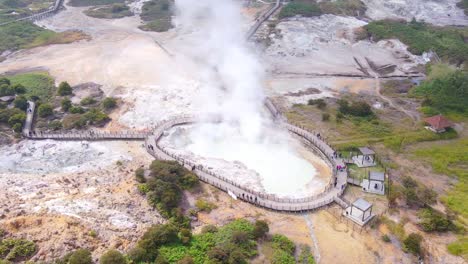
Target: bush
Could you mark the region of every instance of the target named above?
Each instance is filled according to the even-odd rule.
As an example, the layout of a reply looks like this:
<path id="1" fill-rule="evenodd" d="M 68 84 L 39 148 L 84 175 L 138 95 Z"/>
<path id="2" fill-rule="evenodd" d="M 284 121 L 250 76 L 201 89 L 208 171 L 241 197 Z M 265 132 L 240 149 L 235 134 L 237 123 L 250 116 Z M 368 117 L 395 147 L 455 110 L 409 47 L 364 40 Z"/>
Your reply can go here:
<path id="1" fill-rule="evenodd" d="M 352 102 L 350 105 L 348 101 L 344 99 L 341 99 L 337 102 L 339 106 L 338 111 L 345 115 L 351 115 L 361 117 L 366 117 L 374 115 L 369 104 L 363 101 Z"/>
<path id="2" fill-rule="evenodd" d="M 17 96 L 13 102 L 15 107 L 24 111 L 26 111 L 28 104 L 27 100 L 25 96 L 21 95 L 22 96 Z"/>
<path id="3" fill-rule="evenodd" d="M 264 238 L 269 231 L 269 227 L 267 222 L 263 220 L 258 220 L 255 222 L 255 226 L 253 231 L 253 235 L 255 239 Z"/>
<path id="4" fill-rule="evenodd" d="M 87 97 L 83 98 L 80 102 L 80 105 L 84 106 L 88 105 L 92 105 L 92 104 L 96 103 L 96 100 L 91 97 Z"/>
<path id="5" fill-rule="evenodd" d="M 64 98 L 61 102 L 61 107 L 64 112 L 68 112 L 72 106 L 71 100 L 68 98 Z"/>
<path id="6" fill-rule="evenodd" d="M 55 121 L 51 121 L 48 125 L 48 128 L 52 130 L 58 130 L 62 128 L 62 123 L 58 120 L 53 120 Z"/>
<path id="7" fill-rule="evenodd" d="M 93 263 L 91 253 L 89 250 L 85 249 L 79 249 L 75 251 L 69 256 L 68 264 L 91 264 Z"/>
<path id="8" fill-rule="evenodd" d="M 103 108 L 107 110 L 112 109 L 116 107 L 117 103 L 116 99 L 112 97 L 106 97 L 102 102 L 102 104 Z"/>
<path id="9" fill-rule="evenodd" d="M 141 167 L 139 168 L 135 171 L 135 177 L 137 182 L 141 183 L 145 183 L 146 181 L 145 176 L 145 172 L 144 168 Z"/>
<path id="10" fill-rule="evenodd" d="M 325 121 L 329 121 L 330 118 L 330 114 L 326 113 L 323 113 L 322 116 L 322 121 L 327 122 Z"/>
<path id="11" fill-rule="evenodd" d="M 387 243 L 391 242 L 391 240 L 389 236 L 385 234 L 385 235 L 382 236 L 382 240 Z"/>
<path id="12" fill-rule="evenodd" d="M 125 258 L 119 251 L 111 249 L 101 256 L 100 260 L 100 264 L 126 264 L 127 262 Z"/>
<path id="13" fill-rule="evenodd" d="M 53 114 L 53 109 L 51 105 L 46 103 L 47 104 L 41 104 L 38 108 L 38 115 L 41 117 L 45 117 L 49 116 Z"/>
<path id="14" fill-rule="evenodd" d="M 322 13 L 319 7 L 316 3 L 312 2 L 306 2 L 308 3 L 296 1 L 295 2 L 291 2 L 282 8 L 279 14 L 279 17 L 282 18 L 292 17 L 298 15 L 302 15 L 300 16 L 307 17 L 320 16 Z"/>
<path id="15" fill-rule="evenodd" d="M 303 264 L 314 264 L 316 263 L 314 258 L 311 252 L 311 248 L 307 245 L 302 245 L 300 249 L 300 253 L 298 259 L 298 263 Z"/>
<path id="16" fill-rule="evenodd" d="M 169 224 L 163 225 L 155 225 L 149 228 L 138 242 L 137 247 L 131 250 L 129 254 L 130 258 L 136 263 L 145 262 L 150 262 L 155 261 L 158 256 L 158 249 L 163 245 L 169 243 L 176 242 L 178 238 L 177 234 L 177 230 L 174 226 Z"/>
<path id="17" fill-rule="evenodd" d="M 57 92 L 58 95 L 61 96 L 72 95 L 72 87 L 66 82 L 61 82 L 59 85 Z"/>
<path id="18" fill-rule="evenodd" d="M 20 124 L 22 127 L 22 125 L 26 119 L 26 114 L 21 112 L 13 115 L 8 119 L 8 124 L 12 127 L 17 124 Z"/>
<path id="19" fill-rule="evenodd" d="M 202 234 L 209 233 L 214 233 L 218 232 L 218 228 L 216 226 L 212 225 L 207 225 L 203 227 L 201 231 Z"/>
<path id="20" fill-rule="evenodd" d="M 429 232 L 437 231 L 438 232 L 444 232 L 455 229 L 455 227 L 451 220 L 447 218 L 448 217 L 441 212 L 429 207 L 430 208 L 426 208 L 422 209 L 417 213 L 420 219 L 419 225 L 424 231 Z"/>
<path id="21" fill-rule="evenodd" d="M 110 120 L 110 119 L 107 114 L 104 113 L 100 110 L 96 108 L 93 108 L 84 114 L 84 118 L 88 121 L 89 124 L 97 125 L 101 125 Z"/>
<path id="22" fill-rule="evenodd" d="M 322 110 L 326 108 L 327 105 L 324 99 L 311 99 L 308 101 L 308 105 L 316 105 L 317 107 L 318 108 Z"/>
<path id="23" fill-rule="evenodd" d="M 175 161 L 157 161 L 159 160 L 151 162 L 153 163 L 150 165 L 151 175 L 154 177 L 168 182 L 175 183 L 183 189 L 189 189 L 194 187 L 199 184 L 198 177 L 194 174 L 186 169 Z"/>
<path id="24" fill-rule="evenodd" d="M 421 85 L 417 86 L 410 91 L 410 94 L 417 97 L 425 98 L 424 100 L 425 112 L 430 113 L 448 113 L 452 112 L 459 113 L 465 116 L 468 116 L 468 73 L 460 71 L 455 71 L 444 76 L 440 76 L 434 79 L 425 81 Z"/>
<path id="25" fill-rule="evenodd" d="M 422 239 L 423 239 L 421 235 L 415 233 L 411 233 L 403 242 L 404 250 L 411 253 L 415 255 L 420 255 L 421 253 L 421 245 Z"/>
<path id="26" fill-rule="evenodd" d="M 199 199 L 195 202 L 195 206 L 199 209 L 197 210 L 203 211 L 208 213 L 212 211 L 212 210 L 217 208 L 217 205 L 214 204 L 203 199 Z"/>
<path id="27" fill-rule="evenodd" d="M 294 254 L 295 250 L 295 246 L 293 242 L 286 237 L 286 236 L 278 234 L 274 234 L 272 238 L 272 245 L 274 249 L 282 250 L 289 254 Z"/>
<path id="28" fill-rule="evenodd" d="M 4 260 L 18 262 L 16 261 L 27 259 L 33 255 L 36 251 L 36 246 L 34 242 L 28 240 L 20 239 L 14 239 L 8 238 L 10 239 L 6 239 L 0 240 L 0 258 L 3 256 Z"/>
<path id="29" fill-rule="evenodd" d="M 81 107 L 77 106 L 72 106 L 69 108 L 69 112 L 73 114 L 81 114 L 85 112 L 85 109 Z"/>

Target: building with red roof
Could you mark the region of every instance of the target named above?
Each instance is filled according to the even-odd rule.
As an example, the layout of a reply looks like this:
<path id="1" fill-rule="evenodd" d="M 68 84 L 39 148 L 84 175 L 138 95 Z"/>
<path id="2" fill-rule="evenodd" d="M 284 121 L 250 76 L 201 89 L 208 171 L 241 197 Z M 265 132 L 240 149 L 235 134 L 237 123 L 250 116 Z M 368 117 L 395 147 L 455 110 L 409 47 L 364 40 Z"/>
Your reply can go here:
<path id="1" fill-rule="evenodd" d="M 451 127 L 453 124 L 447 119 L 443 116 L 439 114 L 440 115 L 433 116 L 425 119 L 424 121 L 429 125 L 428 128 L 429 129 L 434 132 L 436 133 L 440 133 L 445 132 L 447 128 Z"/>

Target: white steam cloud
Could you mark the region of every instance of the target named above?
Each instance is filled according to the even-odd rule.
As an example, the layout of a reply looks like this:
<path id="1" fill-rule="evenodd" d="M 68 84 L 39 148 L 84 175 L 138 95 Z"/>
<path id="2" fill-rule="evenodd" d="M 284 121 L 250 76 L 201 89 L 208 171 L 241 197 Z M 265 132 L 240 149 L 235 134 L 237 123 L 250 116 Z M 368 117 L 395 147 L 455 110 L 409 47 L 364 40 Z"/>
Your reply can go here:
<path id="1" fill-rule="evenodd" d="M 241 1 L 225 0 L 176 0 L 177 16 L 174 21 L 178 31 L 183 37 L 183 43 L 179 50 L 190 60 L 183 62 L 191 65 L 200 83 L 200 93 L 195 97 L 196 107 L 201 111 L 200 118 L 212 115 L 221 115 L 223 120 L 220 124 L 200 123 L 191 130 L 182 148 L 204 157 L 221 158 L 230 161 L 239 161 L 259 173 L 263 187 L 267 192 L 290 196 L 307 195 L 323 186 L 323 182 L 315 178 L 317 172 L 312 164 L 299 155 L 296 149 L 299 144 L 286 132 L 274 127 L 263 105 L 265 97 L 263 90 L 264 70 L 257 57 L 249 47 L 245 39 L 246 23 L 241 12 Z"/>

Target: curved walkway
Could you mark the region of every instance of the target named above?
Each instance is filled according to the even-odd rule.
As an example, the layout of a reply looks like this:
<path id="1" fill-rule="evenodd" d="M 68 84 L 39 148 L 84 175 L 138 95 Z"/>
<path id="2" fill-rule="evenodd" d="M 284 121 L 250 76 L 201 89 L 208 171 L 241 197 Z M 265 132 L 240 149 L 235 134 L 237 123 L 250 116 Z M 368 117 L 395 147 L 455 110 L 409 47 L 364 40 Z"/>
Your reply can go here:
<path id="1" fill-rule="evenodd" d="M 60 9 L 63 6 L 64 0 L 56 0 L 52 9 L 35 14 L 25 17 L 2 23 L 0 23 L 0 26 L 6 25 L 12 23 L 20 21 L 28 21 L 26 20 L 34 21 L 42 19 L 53 15 L 57 13 Z"/>
<path id="2" fill-rule="evenodd" d="M 258 192 L 215 173 L 211 170 L 205 168 L 201 165 L 197 164 L 178 155 L 163 147 L 158 144 L 165 131 L 173 127 L 193 123 L 197 121 L 195 117 L 186 115 L 173 118 L 159 123 L 153 133 L 146 140 L 145 144 L 148 152 L 157 159 L 176 161 L 188 169 L 193 171 L 201 180 L 229 193 L 230 195 L 259 206 L 278 211 L 299 212 L 313 210 L 329 204 L 336 201 L 342 208 L 348 205 L 339 198 L 343 193 L 347 184 L 347 174 L 346 170 L 340 171 L 336 170 L 336 166 L 345 166 L 343 159 L 333 157 L 335 152 L 322 138 L 309 131 L 294 125 L 287 123 L 271 101 L 266 100 L 265 104 L 276 121 L 287 129 L 292 133 L 296 134 L 317 148 L 321 154 L 323 158 L 329 162 L 333 169 L 333 175 L 330 181 L 322 193 L 304 198 L 280 198 L 275 195 Z M 215 122 L 219 121 L 214 118 L 210 122 Z"/>

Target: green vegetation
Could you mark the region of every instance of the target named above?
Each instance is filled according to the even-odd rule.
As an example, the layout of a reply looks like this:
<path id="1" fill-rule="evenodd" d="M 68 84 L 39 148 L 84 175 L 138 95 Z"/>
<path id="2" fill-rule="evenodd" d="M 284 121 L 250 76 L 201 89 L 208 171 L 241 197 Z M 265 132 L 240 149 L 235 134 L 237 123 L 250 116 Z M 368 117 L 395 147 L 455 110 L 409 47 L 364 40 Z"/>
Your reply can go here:
<path id="1" fill-rule="evenodd" d="M 112 249 L 103 254 L 100 259 L 99 263 L 102 264 L 126 264 L 127 262 L 125 258 L 119 251 L 115 250 Z"/>
<path id="2" fill-rule="evenodd" d="M 306 17 L 320 16 L 322 13 L 318 4 L 313 1 L 307 1 L 303 0 L 301 1 L 294 1 L 289 3 L 280 10 L 279 17 L 281 18 L 294 17 L 292 16 L 300 15 Z"/>
<path id="3" fill-rule="evenodd" d="M 86 97 L 84 98 L 80 101 L 80 105 L 85 106 L 91 105 L 96 103 L 97 102 L 94 98 L 90 97 Z"/>
<path id="4" fill-rule="evenodd" d="M 468 15 L 468 0 L 461 0 L 461 1 L 457 3 L 457 6 L 462 9 L 463 9 L 465 14 Z"/>
<path id="5" fill-rule="evenodd" d="M 385 234 L 385 235 L 382 236 L 382 240 L 387 243 L 391 242 L 391 240 L 389 236 Z"/>
<path id="6" fill-rule="evenodd" d="M 338 111 L 344 115 L 350 115 L 360 117 L 371 117 L 374 115 L 369 104 L 363 101 L 355 101 L 351 102 L 351 104 L 346 100 L 345 99 L 341 99 L 337 102 L 339 106 Z"/>
<path id="7" fill-rule="evenodd" d="M 410 91 L 412 95 L 420 98 L 424 98 L 423 106 L 422 110 L 426 113 L 432 115 L 439 113 L 461 115 L 468 118 L 468 73 L 461 71 L 453 71 L 445 70 L 441 72 L 436 70 L 431 79 L 424 82 Z"/>
<path id="8" fill-rule="evenodd" d="M 300 249 L 300 253 L 298 259 L 298 263 L 301 264 L 314 264 L 316 263 L 311 251 L 310 247 L 307 245 L 302 245 Z"/>
<path id="9" fill-rule="evenodd" d="M 36 251 L 36 246 L 34 242 L 22 239 L 16 239 L 10 238 L 4 239 L 0 238 L 0 260 L 11 261 L 18 261 L 27 259 L 33 255 Z"/>
<path id="10" fill-rule="evenodd" d="M 144 178 L 145 171 L 143 167 L 138 168 L 135 172 L 135 179 L 136 177 L 137 182 L 141 183 L 145 183 L 146 181 L 145 176 Z"/>
<path id="11" fill-rule="evenodd" d="M 69 98 L 65 98 L 63 99 L 62 99 L 61 103 L 61 107 L 62 111 L 67 112 L 69 111 L 72 106 L 72 103 L 70 99 Z"/>
<path id="12" fill-rule="evenodd" d="M 449 209 L 461 215 L 461 219 L 459 221 L 464 225 L 465 221 L 468 217 L 468 205 L 466 202 L 468 198 L 468 170 L 466 166 L 468 162 L 468 139 L 459 139 L 457 141 L 442 145 L 423 148 L 414 151 L 415 156 L 423 159 L 430 163 L 433 169 L 436 173 L 445 174 L 453 177 L 457 177 L 458 183 L 441 199 Z M 448 245 L 448 249 L 450 253 L 468 258 L 468 238 L 464 232 L 457 241 Z M 445 221 L 442 221 L 441 227 L 445 225 Z M 436 223 L 439 223 L 438 216 Z"/>
<path id="13" fill-rule="evenodd" d="M 44 104 L 39 105 L 38 110 L 38 115 L 41 117 L 47 117 L 52 115 L 53 113 L 53 107 L 49 104 L 46 103 Z"/>
<path id="14" fill-rule="evenodd" d="M 61 258 L 57 260 L 56 260 L 54 264 L 92 264 L 93 262 L 92 258 L 91 253 L 89 250 L 85 249 L 78 249 L 74 251 L 67 254 Z"/>
<path id="15" fill-rule="evenodd" d="M 72 0 L 68 3 L 72 6 L 79 7 L 87 6 L 91 6 L 108 5 L 118 3 L 123 3 L 126 1 L 122 0 Z"/>
<path id="16" fill-rule="evenodd" d="M 18 96 L 17 96 L 13 102 L 13 103 L 15 107 L 24 111 L 26 111 L 28 105 L 26 97 L 22 95 Z"/>
<path id="17" fill-rule="evenodd" d="M 437 231 L 438 232 L 443 232 L 451 230 L 454 230 L 455 227 L 451 220 L 441 212 L 429 207 L 420 210 L 418 215 L 421 220 L 419 224 L 424 231 L 429 232 Z"/>
<path id="18" fill-rule="evenodd" d="M 147 180 L 146 187 L 148 190 L 146 195 L 149 203 L 154 207 L 163 215 L 167 217 L 171 217 L 177 214 L 176 210 L 182 197 L 182 190 L 188 190 L 198 185 L 199 182 L 197 176 L 174 161 L 153 161 L 150 167 L 151 175 L 151 179 Z"/>
<path id="19" fill-rule="evenodd" d="M 102 106 L 105 110 L 109 110 L 115 108 L 117 105 L 117 100 L 115 98 L 111 97 L 106 97 L 102 102 Z"/>
<path id="20" fill-rule="evenodd" d="M 316 105 L 318 109 L 322 109 L 322 110 L 326 108 L 327 105 L 324 99 L 312 99 L 308 100 L 308 105 Z"/>
<path id="21" fill-rule="evenodd" d="M 421 243 L 423 239 L 421 235 L 415 233 L 411 233 L 403 242 L 403 246 L 404 250 L 411 253 L 415 255 L 420 255 L 421 253 Z"/>
<path id="22" fill-rule="evenodd" d="M 128 16 L 132 16 L 133 14 L 127 5 L 119 3 L 118 3 L 113 4 L 108 6 L 91 8 L 83 12 L 87 15 L 91 17 L 109 19 L 113 19 L 122 18 Z"/>
<path id="23" fill-rule="evenodd" d="M 347 16 L 355 16 L 359 17 L 364 15 L 367 9 L 364 3 L 360 0 L 337 0 L 331 1 L 321 1 L 319 4 L 322 13 L 327 14 L 331 14 Z"/>
<path id="24" fill-rule="evenodd" d="M 54 80 L 48 73 L 44 72 L 29 72 L 10 76 L 6 77 L 11 81 L 12 86 L 18 85 L 22 85 L 25 89 L 25 96 L 30 99 L 38 98 L 43 101 L 48 101 L 54 94 L 56 89 L 54 84 Z"/>
<path id="25" fill-rule="evenodd" d="M 146 22 L 146 24 L 141 26 L 140 25 L 140 29 L 147 31 L 151 31 L 162 32 L 167 31 L 173 27 L 171 21 L 171 17 L 173 14 L 173 0 L 151 0 L 143 4 L 141 16 L 142 20 Z"/>
<path id="26" fill-rule="evenodd" d="M 447 27 L 439 27 L 431 26 L 427 24 L 415 21 L 409 22 L 386 20 L 374 21 L 365 26 L 368 36 L 370 36 L 376 41 L 383 39 L 397 38 L 407 45 L 410 52 L 414 54 L 420 55 L 431 50 L 435 51 L 440 57 L 452 63 L 459 65 L 464 63 L 468 58 L 468 43 L 464 42 L 468 34 L 467 29 L 462 29 Z"/>
<path id="27" fill-rule="evenodd" d="M 212 210 L 217 208 L 217 205 L 213 203 L 207 201 L 203 199 L 198 199 L 195 203 L 195 205 L 199 211 L 208 212 L 208 213 L 212 211 Z"/>
<path id="28" fill-rule="evenodd" d="M 67 83 L 69 82 L 61 82 L 58 87 L 57 93 L 59 96 L 63 96 L 72 95 L 72 87 Z"/>

